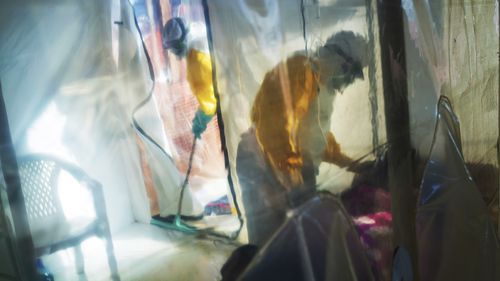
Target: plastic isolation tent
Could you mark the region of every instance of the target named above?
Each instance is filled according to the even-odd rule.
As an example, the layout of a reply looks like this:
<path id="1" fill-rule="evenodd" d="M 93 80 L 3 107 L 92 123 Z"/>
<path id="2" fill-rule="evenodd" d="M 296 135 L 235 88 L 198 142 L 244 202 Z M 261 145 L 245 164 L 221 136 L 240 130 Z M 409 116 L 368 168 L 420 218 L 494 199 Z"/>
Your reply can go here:
<path id="1" fill-rule="evenodd" d="M 452 280 L 500 280 L 498 139 L 499 131 L 499 0 L 377 0 L 91 0 L 1 1 L 0 7 L 0 280 Z"/>

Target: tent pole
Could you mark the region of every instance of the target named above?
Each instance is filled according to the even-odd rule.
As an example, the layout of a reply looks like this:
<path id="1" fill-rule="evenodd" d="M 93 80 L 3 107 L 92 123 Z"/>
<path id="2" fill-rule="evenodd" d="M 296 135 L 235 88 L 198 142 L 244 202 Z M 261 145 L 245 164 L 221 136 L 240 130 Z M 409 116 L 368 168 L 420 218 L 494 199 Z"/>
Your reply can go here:
<path id="1" fill-rule="evenodd" d="M 415 276 L 414 280 L 418 280 L 416 233 L 415 221 L 416 217 L 416 200 L 418 185 L 414 176 L 415 168 L 415 163 L 414 151 L 411 145 L 409 110 L 406 70 L 405 37 L 403 12 L 401 0 L 379 0 L 377 6 L 380 35 L 381 57 L 383 80 L 385 116 L 387 136 L 389 147 L 387 154 L 389 187 L 392 199 L 393 230 L 395 247 L 404 247 L 408 252 L 412 261 L 413 271 Z"/>
<path id="2" fill-rule="evenodd" d="M 13 227 L 16 234 L 15 241 L 15 247 L 17 250 L 17 260 L 22 280 L 37 280 L 37 276 L 35 262 L 35 254 L 34 247 L 29 227 L 27 214 L 23 194 L 21 189 L 21 185 L 15 151 L 12 142 L 6 108 L 4 101 L 1 83 L 0 84 L 0 158 L 2 170 L 5 181 L 8 201 L 13 222 Z"/>

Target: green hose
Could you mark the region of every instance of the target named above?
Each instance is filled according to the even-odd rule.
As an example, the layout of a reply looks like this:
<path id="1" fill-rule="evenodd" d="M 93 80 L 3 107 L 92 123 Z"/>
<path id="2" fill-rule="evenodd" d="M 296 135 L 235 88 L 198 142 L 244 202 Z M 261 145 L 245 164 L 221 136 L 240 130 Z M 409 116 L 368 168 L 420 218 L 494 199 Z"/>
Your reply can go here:
<path id="1" fill-rule="evenodd" d="M 192 169 L 193 159 L 194 154 L 196 146 L 197 139 L 196 134 L 194 137 L 188 164 L 188 167 L 184 181 L 181 187 L 181 191 L 179 200 L 178 204 L 178 208 L 174 223 L 174 226 L 179 230 L 183 232 L 188 233 L 194 234 L 198 232 L 198 229 L 183 222 L 181 218 L 182 204 L 185 190 L 189 181 L 189 177 Z"/>

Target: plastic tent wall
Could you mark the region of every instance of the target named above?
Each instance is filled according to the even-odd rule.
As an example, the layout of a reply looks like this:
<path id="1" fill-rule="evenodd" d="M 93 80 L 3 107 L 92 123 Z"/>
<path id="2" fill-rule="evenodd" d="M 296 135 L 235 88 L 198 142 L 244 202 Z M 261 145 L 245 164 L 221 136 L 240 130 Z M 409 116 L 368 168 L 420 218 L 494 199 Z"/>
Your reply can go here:
<path id="1" fill-rule="evenodd" d="M 1 1 L 0 6 L 0 79 L 14 148 L 17 156 L 33 153 L 44 153 L 53 155 L 78 165 L 93 178 L 102 183 L 110 225 L 114 235 L 135 222 L 149 224 L 151 219 L 149 200 L 146 192 L 141 161 L 144 156 L 155 173 L 154 181 L 160 195 L 160 206 L 169 214 L 176 213 L 180 184 L 182 179 L 169 154 L 171 150 L 156 106 L 150 95 L 152 84 L 147 57 L 139 29 L 133 4 L 129 1 L 56 1 L 41 3 L 34 1 L 10 2 Z M 137 128 L 134 124 L 146 131 L 167 154 L 158 151 L 158 147 L 147 147 L 149 155 L 142 155 L 138 142 Z M 187 190 L 183 209 L 187 212 L 200 212 L 201 207 Z M 69 205 L 87 204 L 82 198 L 72 195 L 68 200 Z M 26 250 L 27 265 L 20 268 L 35 266 L 34 257 Z M 28 241 L 30 237 L 17 237 L 19 242 Z M 2 204 L 7 214 L 9 204 Z M 50 230 L 42 235 L 51 236 Z"/>
<path id="2" fill-rule="evenodd" d="M 309 1 L 214 1 L 204 1 L 209 12 L 213 61 L 216 68 L 215 78 L 224 124 L 232 179 L 238 187 L 236 157 L 240 136 L 250 127 L 249 112 L 259 85 L 267 70 L 298 50 L 310 54 L 332 33 L 344 29 L 357 31 L 370 41 L 369 67 L 364 70 L 366 79 L 353 85 L 334 101 L 323 101 L 335 107 L 330 128 L 337 133 L 341 144 L 352 157 L 371 160 L 383 156 L 381 147 L 387 145 L 388 183 L 365 202 L 369 205 L 389 205 L 394 232 L 381 238 L 393 248 L 398 246 L 408 250 L 415 277 L 431 280 L 438 276 L 449 277 L 459 273 L 456 248 L 463 241 L 475 241 L 478 247 L 462 248 L 466 252 L 485 254 L 463 269 L 463 277 L 491 279 L 491 266 L 477 265 L 479 261 L 493 262 L 489 252 L 476 253 L 477 249 L 494 248 L 494 234 L 485 212 L 490 212 L 492 219 L 498 218 L 498 58 L 499 46 L 498 1 L 453 0 L 429 1 L 340 1 L 331 0 Z M 103 184 L 112 228 L 116 230 L 135 220 L 148 223 L 150 213 L 131 116 L 139 104 L 147 99 L 152 86 L 143 43 L 135 25 L 134 15 L 129 2 L 78 1 L 41 3 L 26 1 L 21 3 L 2 2 L 0 12 L 0 77 L 14 144 L 18 153 L 41 152 L 53 153 L 77 163 Z M 457 213 L 447 217 L 448 227 L 459 227 L 469 215 L 475 227 L 466 228 L 465 235 L 446 241 L 442 231 L 424 226 L 429 222 L 428 203 L 443 203 L 440 207 L 455 206 L 454 195 L 458 187 L 471 194 L 466 201 L 477 207 L 459 217 Z M 348 196 L 346 191 L 359 176 L 331 165 L 319 165 L 318 188 Z M 138 122 L 163 149 L 170 151 L 154 102 L 149 102 L 135 115 Z M 177 185 L 181 179 L 173 164 L 152 146 L 147 159 L 153 167 L 157 186 Z M 452 196 L 446 200 L 434 193 L 430 201 L 422 200 L 437 179 L 430 177 L 434 170 L 460 178 L 459 184 L 448 182 Z M 441 118 L 447 114 L 435 109 L 440 95 L 448 96 L 461 123 L 460 137 L 455 127 Z M 167 208 L 178 202 L 176 190 L 166 189 L 162 197 Z M 359 230 L 366 219 L 366 214 L 356 218 L 352 210 L 347 207 Z M 441 245 L 442 260 L 435 261 L 434 250 L 433 243 Z M 432 165 L 446 157 L 452 166 Z M 390 204 L 382 204 L 386 196 L 390 191 Z M 482 199 L 475 190 L 471 178 L 480 190 Z M 352 235 L 352 224 L 347 221 L 348 230 Z"/>
<path id="3" fill-rule="evenodd" d="M 416 231 L 419 269 L 412 269 L 406 250 L 397 249 L 393 268 L 392 280 L 412 280 L 417 276 L 422 280 L 498 280 L 499 276 L 496 265 L 500 256 L 500 245 L 485 204 L 464 163 L 461 150 L 460 126 L 447 98 L 440 98 L 437 119 L 433 136 L 432 148 L 422 179 L 416 218 Z M 373 274 L 356 230 L 349 216 L 338 199 L 328 194 L 321 194 L 288 214 L 288 218 L 266 245 L 261 249 L 239 280 L 275 280 L 280 278 L 302 280 L 385 280 L 383 276 Z M 463 261 L 467 257 L 466 265 Z"/>
<path id="4" fill-rule="evenodd" d="M 250 114 L 255 96 L 267 71 L 296 52 L 303 51 L 311 56 L 332 34 L 341 30 L 351 30 L 367 38 L 373 27 L 367 16 L 369 10 L 363 1 L 320 1 L 316 3 L 296 1 L 259 1 L 255 2 L 241 1 L 207 1 L 207 5 L 211 28 L 216 79 L 225 131 L 231 174 L 238 193 L 238 200 L 242 200 L 239 169 L 247 170 L 242 163 L 238 168 L 238 150 L 244 135 L 252 129 Z M 373 157 L 372 151 L 381 148 L 386 141 L 383 123 L 383 111 L 376 106 L 382 104 L 382 97 L 376 93 L 381 91 L 380 79 L 377 75 L 377 50 L 371 47 L 366 55 L 367 59 L 375 60 L 365 71 L 366 80 L 356 82 L 341 95 L 331 97 L 320 95 L 326 99 L 319 101 L 325 107 L 320 110 L 333 111 L 331 126 L 325 128 L 325 132 L 333 129 L 343 148 L 353 158 Z M 320 164 L 317 180 L 318 188 L 341 193 L 356 175 L 329 164 Z M 352 130 L 348 125 L 351 121 L 357 125 L 358 130 Z M 249 163 L 258 161 L 248 158 Z"/>
<path id="5" fill-rule="evenodd" d="M 257 255 L 247 269 L 242 275 L 240 280 L 275 280 L 279 279 L 292 280 L 375 280 L 356 230 L 352 221 L 339 199 L 328 193 L 323 193 L 312 199 L 293 212 L 271 240 Z"/>
<path id="6" fill-rule="evenodd" d="M 402 1 L 401 6 L 403 10 L 406 72 L 404 74 L 408 90 L 408 110 L 411 144 L 416 152 L 414 179 L 420 180 L 431 151 L 434 126 L 439 115 L 435 106 L 440 96 L 448 96 L 460 123 L 460 137 L 462 145 L 463 160 L 485 203 L 496 228 L 498 227 L 498 149 L 497 145 L 499 124 L 498 105 L 498 53 L 499 49 L 498 34 L 499 27 L 498 14 L 498 1 Z"/>
<path id="7" fill-rule="evenodd" d="M 238 1 L 232 3 L 208 1 L 212 28 L 217 80 L 228 142 L 229 157 L 231 161 L 234 181 L 241 184 L 242 179 L 237 172 L 237 148 L 240 137 L 251 125 L 248 118 L 255 94 L 266 71 L 298 50 L 313 50 L 328 34 L 337 30 L 332 27 L 339 23 L 340 28 L 359 31 L 358 20 L 368 23 L 361 30 L 375 45 L 368 71 L 376 74 L 369 77 L 369 88 L 351 86 L 354 92 L 378 93 L 366 104 L 361 96 L 357 98 L 358 104 L 364 104 L 358 115 L 368 112 L 366 116 L 345 121 L 334 113 L 344 107 L 335 101 L 331 129 L 336 133 L 342 130 L 341 126 L 335 127 L 335 123 L 348 123 L 353 134 L 364 130 L 363 141 L 372 140 L 353 152 L 359 156 L 379 148 L 373 145 L 387 143 L 388 180 L 387 185 L 392 197 L 392 221 L 394 228 L 394 246 L 407 250 L 415 276 L 425 273 L 415 269 L 429 261 L 418 256 L 423 242 L 419 240 L 416 217 L 418 196 L 425 165 L 429 160 L 437 113 L 437 101 L 442 94 L 449 97 L 461 121 L 464 157 L 452 165 L 467 165 L 482 194 L 481 213 L 489 212 L 495 221 L 498 215 L 498 150 L 496 146 L 498 135 L 498 1 L 465 1 L 458 3 L 450 1 L 379 1 L 375 2 L 305 1 L 283 6 L 281 2 L 261 1 L 254 2 Z M 327 167 L 318 177 L 318 184 L 325 183 L 324 188 L 338 193 L 353 183 L 341 180 L 346 171 L 322 174 L 335 167 Z M 349 146 L 356 142 L 341 142 L 341 146 Z M 384 125 L 378 128 L 377 121 Z M 321 181 L 322 177 L 332 180 Z M 332 22 L 322 22 L 326 18 Z M 368 123 L 358 122 L 364 119 Z M 461 226 L 454 224 L 451 228 Z"/>
<path id="8" fill-rule="evenodd" d="M 75 163 L 103 184 L 112 228 L 116 230 L 135 221 L 149 223 L 151 214 L 141 167 L 141 156 L 137 141 L 137 130 L 132 126 L 134 122 L 149 134 L 164 151 L 171 152 L 155 102 L 148 98 L 152 86 L 146 55 L 136 21 L 132 4 L 127 1 L 101 2 L 76 1 L 65 3 L 56 2 L 39 5 L 29 1 L 21 3 L 2 3 L 1 80 L 13 141 L 17 155 L 39 152 L 51 154 Z M 148 147 L 147 158 L 154 173 L 154 180 L 160 196 L 160 204 L 166 213 L 175 213 L 179 194 L 177 189 L 182 179 L 169 155 L 158 151 L 157 146 Z M 184 207 L 193 209 L 196 204 L 187 191 Z"/>
<path id="9" fill-rule="evenodd" d="M 120 40 L 111 31 L 113 26 L 110 3 L 100 2 L 76 1 L 66 3 L 56 2 L 39 5 L 29 1 L 21 3 L 2 2 L 1 75 L 3 90 L 13 141 L 18 155 L 36 152 L 49 153 L 76 163 L 103 184 L 112 228 L 116 230 L 136 220 L 148 221 L 149 212 L 145 196 L 134 132 L 129 124 L 132 108 L 145 97 L 147 84 L 143 54 L 133 27 L 133 19 L 129 11 L 123 10 L 125 23 L 131 29 L 119 32 Z"/>
<path id="10" fill-rule="evenodd" d="M 478 189 L 465 165 L 462 154 L 462 144 L 460 138 L 460 126 L 448 100 L 443 98 L 439 102 L 437 121 L 430 155 L 423 175 L 417 211 L 416 224 L 420 279 L 425 280 L 499 280 L 497 265 L 500 251 L 499 240 L 485 204 Z M 462 266 L 464 256 L 468 259 L 467 266 Z"/>

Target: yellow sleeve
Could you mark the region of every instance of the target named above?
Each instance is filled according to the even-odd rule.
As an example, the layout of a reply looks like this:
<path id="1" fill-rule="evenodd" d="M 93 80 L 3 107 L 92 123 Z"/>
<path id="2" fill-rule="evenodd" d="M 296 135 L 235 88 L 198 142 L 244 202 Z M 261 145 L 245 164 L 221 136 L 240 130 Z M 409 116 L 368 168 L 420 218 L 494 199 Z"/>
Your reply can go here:
<path id="1" fill-rule="evenodd" d="M 345 167 L 351 164 L 352 164 L 353 160 L 344 154 L 341 149 L 340 144 L 336 141 L 335 137 L 332 132 L 328 132 L 326 136 L 327 142 L 326 148 L 325 149 L 324 156 L 323 160 L 328 163 L 331 163 L 339 166 L 340 167 Z"/>
<path id="2" fill-rule="evenodd" d="M 193 49 L 191 49 L 187 56 L 187 79 L 193 93 L 196 97 L 200 106 L 200 108 L 206 115 L 213 116 L 216 112 L 217 103 L 214 92 L 212 81 L 212 70 L 211 59 L 209 54 Z"/>
<path id="3" fill-rule="evenodd" d="M 300 124 L 308 113 L 310 105 L 315 99 L 317 95 L 317 80 L 313 70 L 309 66 L 307 57 L 299 55 L 290 58 L 280 64 L 267 73 L 254 101 L 251 118 L 255 126 L 257 141 L 274 169 L 288 175 L 293 185 L 298 185 L 302 183 L 302 175 L 303 157 L 298 137 Z M 287 99 L 291 100 L 287 107 Z"/>

